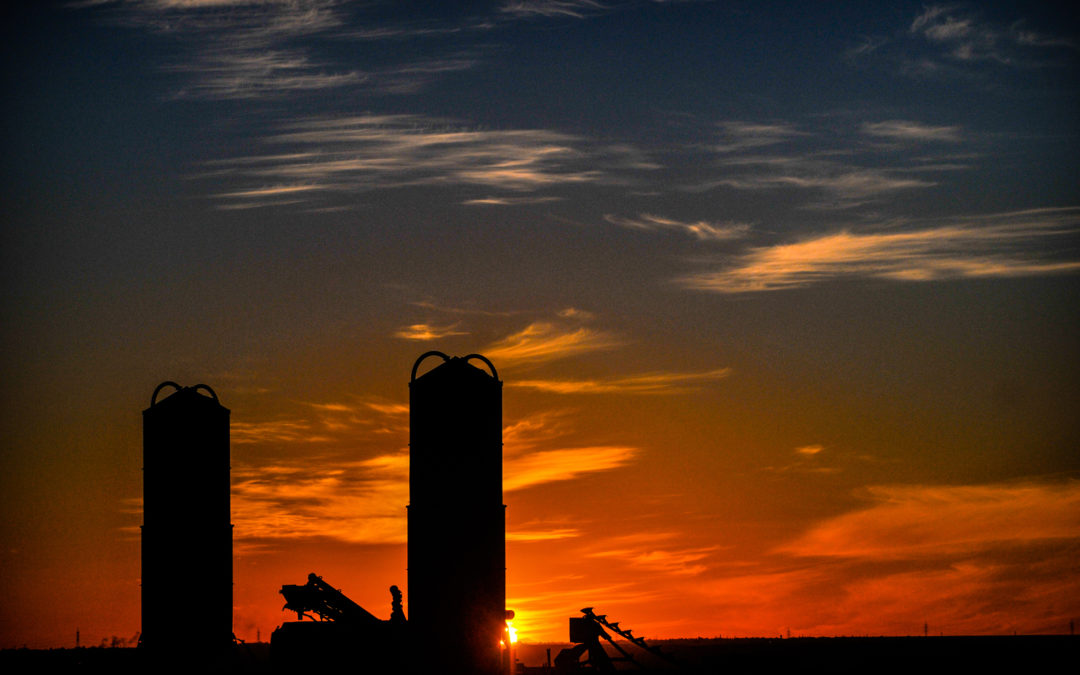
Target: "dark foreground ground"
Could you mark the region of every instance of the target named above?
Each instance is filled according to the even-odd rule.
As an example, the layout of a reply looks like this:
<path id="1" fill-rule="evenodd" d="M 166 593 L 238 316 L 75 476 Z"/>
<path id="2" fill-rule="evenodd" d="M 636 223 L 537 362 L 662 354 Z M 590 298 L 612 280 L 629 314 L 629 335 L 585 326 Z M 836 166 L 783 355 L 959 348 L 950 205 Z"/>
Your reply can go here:
<path id="1" fill-rule="evenodd" d="M 749 674 L 785 673 L 795 675 L 889 673 L 942 673 L 979 675 L 983 673 L 1071 673 L 1080 661 L 1080 636 L 954 636 L 950 637 L 689 639 L 654 642 L 676 658 L 678 665 L 669 664 L 626 644 L 626 650 L 636 657 L 647 672 Z M 138 650 L 123 648 L 86 648 L 42 650 L 0 650 L 0 673 L 106 673 L 118 675 L 160 671 L 160 667 L 150 667 Z M 183 654 L 171 661 L 168 670 L 210 673 L 260 673 L 296 672 L 275 667 L 268 643 L 239 645 L 227 664 L 214 668 L 199 664 L 185 667 Z M 529 675 L 556 672 L 545 667 L 548 648 L 553 659 L 565 645 L 518 645 L 517 658 Z M 314 673 L 328 668 L 334 672 L 369 673 L 380 672 L 364 666 L 371 656 L 359 653 L 347 663 L 326 663 L 313 653 L 311 665 Z M 619 663 L 619 670 L 642 672 L 631 664 Z"/>

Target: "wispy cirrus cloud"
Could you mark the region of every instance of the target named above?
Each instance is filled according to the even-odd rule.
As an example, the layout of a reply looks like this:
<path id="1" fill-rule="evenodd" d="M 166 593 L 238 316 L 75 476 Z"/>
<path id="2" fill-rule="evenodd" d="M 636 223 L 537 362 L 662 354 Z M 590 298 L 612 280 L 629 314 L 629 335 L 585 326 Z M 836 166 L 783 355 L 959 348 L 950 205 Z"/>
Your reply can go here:
<path id="1" fill-rule="evenodd" d="M 339 457 L 307 457 L 301 462 L 282 462 L 259 466 L 239 464 L 232 471 L 232 514 L 238 540 L 326 538 L 355 543 L 403 543 L 406 535 L 405 506 L 408 502 L 408 454 L 404 452 L 357 461 L 344 461 Z M 617 446 L 595 446 L 538 451 L 510 458 L 505 462 L 503 490 L 509 492 L 558 481 L 573 480 L 589 474 L 620 468 L 634 459 L 637 449 Z M 511 532 L 508 538 L 513 541 L 548 541 L 580 536 L 578 528 L 524 526 Z"/>
<path id="2" fill-rule="evenodd" d="M 486 347 L 482 352 L 493 361 L 503 361 L 513 363 L 530 363 L 556 360 L 599 350 L 605 350 L 619 346 L 624 343 L 611 334 L 587 327 L 563 326 L 552 322 L 536 321 L 521 330 L 506 337 Z"/>
<path id="3" fill-rule="evenodd" d="M 583 18 L 589 14 L 606 9 L 605 5 L 594 0 L 513 0 L 503 4 L 498 11 L 516 18 L 544 17 L 548 18 L 561 17 Z"/>
<path id="4" fill-rule="evenodd" d="M 1028 483 L 955 486 L 906 485 L 868 487 L 866 492 L 872 503 L 868 508 L 834 517 L 818 524 L 794 541 L 781 547 L 779 551 L 801 556 L 877 559 L 900 559 L 965 554 L 1002 545 L 1024 545 L 1041 540 L 1071 539 L 1080 540 L 1080 480 L 1056 484 Z"/>
<path id="5" fill-rule="evenodd" d="M 274 419 L 254 419 L 234 418 L 230 425 L 231 440 L 234 444 L 250 446 L 263 450 L 273 450 L 272 454 L 280 454 L 283 448 L 301 448 L 319 446 L 323 448 L 338 448 L 356 444 L 358 437 L 371 434 L 380 436 L 385 443 L 385 435 L 398 435 L 404 439 L 408 429 L 407 423 L 400 418 L 408 412 L 407 405 L 376 398 L 357 398 L 356 400 L 323 402 L 301 401 L 293 402 L 291 413 Z"/>
<path id="6" fill-rule="evenodd" d="M 458 324 L 453 324 L 446 326 L 440 326 L 424 323 L 410 325 L 402 328 L 394 333 L 394 337 L 416 341 L 427 341 L 441 339 L 451 336 L 468 335 L 468 331 L 461 331 L 457 330 Z"/>
<path id="7" fill-rule="evenodd" d="M 666 217 L 649 214 L 642 214 L 635 218 L 630 218 L 607 214 L 605 220 L 616 225 L 632 229 L 657 231 L 662 230 L 681 232 L 692 236 L 700 241 L 714 241 L 734 239 L 744 237 L 749 231 L 751 226 L 745 223 L 731 222 L 710 222 L 706 221 L 686 222 Z"/>
<path id="8" fill-rule="evenodd" d="M 862 463 L 876 461 L 871 455 L 846 453 L 826 452 L 825 446 L 818 444 L 811 444 L 797 447 L 793 449 L 794 457 L 790 461 L 761 467 L 762 471 L 779 474 L 835 474 L 844 471 L 854 462 Z"/>
<path id="9" fill-rule="evenodd" d="M 286 124 L 263 139 L 263 144 L 285 150 L 207 163 L 205 177 L 220 181 L 226 177 L 242 186 L 219 193 L 218 197 L 256 203 L 262 198 L 315 196 L 319 193 L 353 193 L 382 188 L 453 185 L 487 187 L 523 194 L 558 186 L 610 180 L 609 172 L 638 167 L 641 159 L 626 153 L 624 148 L 601 148 L 579 137 L 542 129 L 506 130 L 478 130 L 452 126 L 449 122 L 416 115 L 370 115 L 300 119 Z M 494 196 L 470 203 L 515 203 L 515 198 Z M 528 196 L 529 203 L 547 198 Z"/>
<path id="10" fill-rule="evenodd" d="M 313 416 L 296 415 L 292 420 L 233 424 L 233 440 L 245 446 L 244 459 L 236 458 L 232 475 L 232 511 L 238 541 L 324 538 L 355 543 L 401 543 L 405 538 L 408 495 L 409 455 L 405 448 L 409 409 L 406 404 L 378 399 L 359 399 L 347 402 L 300 402 Z M 640 455 L 640 448 L 611 444 L 576 445 L 566 442 L 576 431 L 566 413 L 540 412 L 512 422 L 504 428 L 504 491 L 510 492 L 556 482 L 573 480 L 627 466 Z M 526 542 L 578 537 L 581 531 L 573 525 L 532 522 L 511 530 L 511 540 Z M 386 433 L 392 433 L 399 451 L 384 452 Z M 369 456 L 354 460 L 357 453 Z"/>
<path id="11" fill-rule="evenodd" d="M 328 436 L 316 429 L 316 425 L 310 421 L 298 419 L 289 419 L 258 422 L 232 421 L 230 425 L 230 435 L 232 443 L 243 444 L 272 442 L 285 443 L 301 442 L 306 443 L 315 443 L 330 440 Z"/>
<path id="12" fill-rule="evenodd" d="M 789 625 L 793 633 L 815 635 L 855 634 L 872 624 L 881 634 L 918 635 L 928 620 L 931 630 L 954 634 L 1060 633 L 1076 613 L 1080 587 L 1076 561 L 1080 548 L 1080 481 L 1033 481 L 974 485 L 893 485 L 864 488 L 865 507 L 821 520 L 771 554 L 750 563 L 720 566 L 694 581 L 695 591 L 715 602 L 718 622 L 752 634 L 768 632 L 768 625 Z M 744 623 L 748 608 L 754 608 L 756 625 Z"/>
<path id="13" fill-rule="evenodd" d="M 915 230 L 871 232 L 840 231 L 809 237 L 795 242 L 756 247 L 736 257 L 720 269 L 687 275 L 678 282 L 688 288 L 725 293 L 765 291 L 802 287 L 842 277 L 872 277 L 903 281 L 929 281 L 960 278 L 1013 277 L 1080 272 L 1080 260 L 1058 253 L 1058 243 L 1080 231 L 1080 207 L 998 214 L 955 220 L 947 224 Z"/>
<path id="14" fill-rule="evenodd" d="M 723 186 L 744 190 L 773 190 L 783 188 L 821 191 L 838 201 L 859 201 L 880 196 L 902 190 L 933 187 L 938 183 L 907 175 L 904 170 L 882 169 L 855 166 L 831 161 L 811 159 L 778 162 L 771 158 L 745 158 L 736 163 L 742 167 L 757 167 L 732 178 L 722 178 L 707 182 L 700 187 L 707 188 Z"/>
<path id="15" fill-rule="evenodd" d="M 974 11 L 955 5 L 931 5 L 915 18 L 910 25 L 909 31 L 945 48 L 952 58 L 963 61 L 989 60 L 1004 63 L 1009 63 L 1013 60 L 1006 51 L 1006 42 L 1011 41 L 1008 33 L 998 29 L 985 22 Z"/>
<path id="16" fill-rule="evenodd" d="M 348 7 L 334 0 L 146 0 L 120 3 L 91 3 L 90 9 L 103 12 L 109 21 L 169 37 L 182 47 L 182 56 L 164 69 L 187 76 L 186 80 L 173 94 L 173 98 L 226 99 L 256 99 L 355 86 L 368 82 L 371 76 L 358 70 L 315 58 L 307 40 L 332 38 L 349 23 Z"/>
<path id="17" fill-rule="evenodd" d="M 541 450 L 507 458 L 504 463 L 503 489 L 508 492 L 524 489 L 551 482 L 574 479 L 584 475 L 616 469 L 627 465 L 632 462 L 639 452 L 638 448 L 615 445 L 577 447 Z"/>
<path id="18" fill-rule="evenodd" d="M 880 122 L 865 122 L 858 127 L 860 134 L 854 138 L 845 130 L 840 131 L 821 125 L 811 128 L 799 128 L 787 123 L 754 124 L 745 122 L 721 122 L 725 141 L 714 148 L 716 176 L 704 178 L 684 189 L 695 192 L 722 187 L 753 191 L 788 189 L 820 193 L 833 205 L 849 206 L 884 197 L 900 191 L 933 187 L 937 183 L 918 175 L 927 170 L 926 158 L 916 161 L 902 152 L 917 141 L 961 141 L 959 128 L 927 125 L 916 121 L 902 120 L 887 120 Z M 882 154 L 888 155 L 888 163 L 883 167 Z M 875 139 L 878 143 L 867 143 L 865 139 Z"/>
<path id="19" fill-rule="evenodd" d="M 491 27 L 482 17 L 445 25 L 395 16 L 392 6 L 375 3 L 349 3 L 338 0 L 135 0 L 127 2 L 92 2 L 74 4 L 98 12 L 109 21 L 168 37 L 181 47 L 174 61 L 164 69 L 187 77 L 171 94 L 174 99 L 233 100 L 275 99 L 338 90 L 383 94 L 414 94 L 442 75 L 472 68 L 478 62 L 473 55 L 452 52 L 398 61 L 379 59 L 358 65 L 355 56 L 346 63 L 328 56 L 317 58 L 315 53 L 331 54 L 324 47 L 333 41 L 342 44 L 393 39 L 404 40 Z"/>
<path id="20" fill-rule="evenodd" d="M 654 548 L 650 547 L 628 548 L 615 548 L 588 553 L 588 557 L 606 558 L 623 562 L 632 567 L 651 572 L 666 574 L 696 576 L 708 570 L 708 566 L 703 561 L 720 546 L 698 548 Z"/>
<path id="21" fill-rule="evenodd" d="M 516 379 L 506 384 L 510 387 L 523 388 L 559 394 L 621 394 L 666 395 L 682 393 L 692 391 L 702 383 L 719 380 L 728 377 L 731 372 L 731 368 L 721 368 L 697 373 L 647 373 L 623 377 L 606 379 L 577 380 L 555 379 Z"/>
<path id="22" fill-rule="evenodd" d="M 928 5 L 911 21 L 906 34 L 919 42 L 924 50 L 918 58 L 911 60 L 905 72 L 918 75 L 940 75 L 960 72 L 985 64 L 1015 68 L 1035 67 L 1062 62 L 1062 50 L 1076 51 L 1080 47 L 1074 36 L 1064 37 L 1045 33 L 1027 27 L 1022 16 L 1005 26 L 990 20 L 974 6 L 965 4 Z"/>
<path id="23" fill-rule="evenodd" d="M 190 74 L 194 77 L 188 84 L 173 94 L 177 98 L 249 99 L 325 90 L 357 85 L 369 81 L 371 76 L 360 71 L 337 69 L 330 63 L 315 61 L 299 50 L 270 49 L 256 53 L 235 46 L 229 49 L 210 50 L 191 62 L 171 67 L 171 71 Z"/>
<path id="24" fill-rule="evenodd" d="M 861 133 L 874 137 L 878 137 L 898 141 L 925 142 L 958 142 L 962 140 L 959 126 L 933 126 L 914 121 L 904 120 L 888 120 L 880 122 L 868 122 L 860 125 Z"/>
<path id="25" fill-rule="evenodd" d="M 515 310 L 496 310 L 484 308 L 456 306 L 442 304 L 428 300 L 410 302 L 411 305 L 436 312 L 453 315 L 462 316 L 505 317 L 511 317 L 523 314 L 526 312 Z"/>
<path id="26" fill-rule="evenodd" d="M 355 543 L 403 543 L 406 538 L 405 506 L 408 502 L 408 455 L 403 453 L 358 461 L 343 461 L 339 458 L 305 458 L 303 462 L 278 463 L 260 466 L 237 464 L 232 471 L 232 518 L 237 540 L 293 540 L 309 538 L 326 538 Z"/>
<path id="27" fill-rule="evenodd" d="M 724 153 L 733 152 L 740 152 L 750 149 L 756 149 L 781 143 L 802 136 L 806 136 L 806 132 L 800 130 L 793 125 L 785 123 L 765 123 L 730 120 L 719 122 L 721 141 L 711 147 L 716 151 Z"/>
<path id="28" fill-rule="evenodd" d="M 470 199 L 460 202 L 464 205 L 477 206 L 509 206 L 524 205 L 546 203 L 560 201 L 564 198 L 553 196 L 523 197 L 497 197 L 489 196 L 489 197 Z"/>
<path id="29" fill-rule="evenodd" d="M 584 476 L 620 468 L 633 462 L 641 453 L 640 448 L 616 444 L 577 444 L 572 441 L 578 434 L 567 411 L 545 411 L 531 414 L 506 425 L 503 432 L 504 450 L 504 491 L 514 491 L 552 482 L 570 480 Z"/>
<path id="30" fill-rule="evenodd" d="M 579 528 L 566 526 L 554 526 L 541 522 L 532 522 L 511 526 L 506 536 L 508 542 L 545 542 L 580 537 L 583 533 Z"/>

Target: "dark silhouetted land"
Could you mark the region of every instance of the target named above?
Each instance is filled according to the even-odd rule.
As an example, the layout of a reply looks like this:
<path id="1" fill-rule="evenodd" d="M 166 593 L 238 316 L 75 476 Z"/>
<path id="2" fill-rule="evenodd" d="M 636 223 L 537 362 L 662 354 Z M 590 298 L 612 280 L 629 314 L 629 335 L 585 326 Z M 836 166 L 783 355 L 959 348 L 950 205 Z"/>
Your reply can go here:
<path id="1" fill-rule="evenodd" d="M 746 638 L 661 640 L 653 642 L 678 659 L 682 665 L 676 668 L 642 652 L 640 660 L 643 670 L 621 662 L 619 671 L 740 675 L 783 673 L 805 675 L 884 673 L 969 673 L 976 675 L 995 673 L 1041 673 L 1068 672 L 1080 653 L 1080 638 L 1073 636 L 947 636 L 937 637 Z M 143 672 L 140 650 L 129 648 L 83 648 L 79 649 L 30 650 L 22 649 L 0 651 L 0 673 L 41 672 L 134 674 Z M 285 672 L 275 666 L 266 643 L 239 645 L 227 672 L 246 674 Z M 526 674 L 557 672 L 544 668 L 548 648 L 553 656 L 569 644 L 519 644 L 515 653 Z M 340 665 L 356 672 L 366 672 L 367 655 L 358 651 L 353 662 Z"/>

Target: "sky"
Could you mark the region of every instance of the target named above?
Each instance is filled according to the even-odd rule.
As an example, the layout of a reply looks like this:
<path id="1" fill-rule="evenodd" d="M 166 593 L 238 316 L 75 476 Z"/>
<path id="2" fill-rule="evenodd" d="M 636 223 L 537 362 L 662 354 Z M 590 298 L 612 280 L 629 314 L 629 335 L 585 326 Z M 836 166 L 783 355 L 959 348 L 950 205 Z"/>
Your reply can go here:
<path id="1" fill-rule="evenodd" d="M 15 4 L 2 11 L 2 69 L 0 403 L 0 647 L 63 647 L 131 637 L 140 629 L 141 413 L 159 382 L 207 383 L 230 410 L 236 636 L 264 640 L 286 619 L 278 589 L 317 573 L 377 616 L 389 618 L 391 583 L 405 588 L 409 370 L 424 351 L 486 355 L 503 379 L 508 597 L 522 641 L 566 640 L 568 619 L 588 605 L 643 637 L 951 634 L 1065 633 L 1080 616 L 1080 142 L 1080 25 L 1059 3 L 514 1 L 435 4 L 322 0 L 93 0 Z"/>

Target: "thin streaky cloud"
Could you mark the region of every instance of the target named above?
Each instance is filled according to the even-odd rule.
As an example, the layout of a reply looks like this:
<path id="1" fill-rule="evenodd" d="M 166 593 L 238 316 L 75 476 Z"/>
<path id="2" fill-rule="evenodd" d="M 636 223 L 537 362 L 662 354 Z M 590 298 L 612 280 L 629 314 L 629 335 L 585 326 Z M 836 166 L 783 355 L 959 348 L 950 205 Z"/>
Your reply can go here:
<path id="1" fill-rule="evenodd" d="M 950 64 L 967 68 L 987 63 L 1016 68 L 1040 66 L 1061 62 L 1061 54 L 1053 53 L 1062 49 L 1075 50 L 1080 47 L 1073 36 L 1055 36 L 1024 29 L 1023 17 L 1009 26 L 994 24 L 975 9 L 966 5 L 931 5 L 913 19 L 908 29 L 910 35 L 923 40 L 936 53 L 921 57 L 916 73 L 929 74 L 948 73 Z"/>
<path id="2" fill-rule="evenodd" d="M 364 404 L 368 408 L 385 415 L 405 415 L 409 413 L 409 405 L 401 403 L 385 403 L 369 401 Z"/>
<path id="3" fill-rule="evenodd" d="M 700 373 L 650 373 L 619 378 L 583 380 L 529 379 L 516 379 L 506 384 L 510 387 L 532 389 L 549 393 L 562 394 L 618 394 L 667 395 L 685 393 L 694 390 L 706 382 L 719 380 L 728 377 L 731 373 L 731 368 L 722 368 Z"/>
<path id="4" fill-rule="evenodd" d="M 461 204 L 471 206 L 511 206 L 537 204 L 554 202 L 563 200 L 563 198 L 554 196 L 528 197 L 492 197 L 488 197 L 471 199 L 462 201 Z"/>
<path id="5" fill-rule="evenodd" d="M 508 492 L 524 489 L 551 482 L 574 479 L 586 474 L 613 470 L 625 466 L 635 459 L 641 450 L 635 447 L 610 445 L 591 446 L 537 451 L 505 459 L 503 489 Z"/>
<path id="6" fill-rule="evenodd" d="M 293 194 L 326 189 L 327 186 L 317 185 L 281 185 L 222 193 L 216 196 L 223 198 L 259 198 Z"/>
<path id="7" fill-rule="evenodd" d="M 832 150 L 810 152 L 793 150 L 768 154 L 762 148 L 752 148 L 752 153 L 724 152 L 717 159 L 717 164 L 723 171 L 720 177 L 703 179 L 698 184 L 685 187 L 688 191 L 695 192 L 724 187 L 752 191 L 791 189 L 818 192 L 835 201 L 848 203 L 880 198 L 899 191 L 930 188 L 938 183 L 914 175 L 925 170 L 926 160 L 905 166 L 900 164 L 888 169 L 877 166 L 864 166 L 867 160 L 860 161 L 856 155 L 868 153 L 893 155 L 912 143 L 912 137 L 921 130 L 910 124 L 906 126 L 895 125 L 870 128 L 893 135 L 872 137 L 884 142 L 853 147 L 848 145 Z M 868 160 L 880 165 L 880 157 L 870 156 Z M 906 142 L 898 142 L 901 133 L 907 133 Z M 922 128 L 924 137 L 928 128 Z"/>
<path id="8" fill-rule="evenodd" d="M 525 313 L 521 311 L 496 311 L 485 309 L 458 307 L 443 305 L 430 301 L 416 301 L 409 304 L 425 309 L 453 315 L 495 317 L 511 317 Z"/>
<path id="9" fill-rule="evenodd" d="M 446 338 L 452 336 L 467 335 L 468 331 L 463 331 L 457 330 L 457 324 L 453 324 L 448 326 L 440 326 L 424 323 L 410 325 L 402 328 L 394 333 L 394 337 L 402 339 L 417 341 L 428 341 Z"/>
<path id="10" fill-rule="evenodd" d="M 847 57 L 855 58 L 867 55 L 872 53 L 889 43 L 889 39 L 881 36 L 863 36 L 860 40 L 858 44 L 848 49 L 846 53 Z"/>
<path id="11" fill-rule="evenodd" d="M 685 222 L 670 218 L 651 214 L 641 214 L 636 218 L 629 218 L 608 214 L 604 216 L 606 221 L 625 228 L 651 231 L 666 230 L 680 232 L 690 235 L 700 241 L 720 241 L 740 238 L 746 236 L 751 227 L 748 223 L 728 222 L 711 222 L 705 221 Z"/>
<path id="12" fill-rule="evenodd" d="M 510 530 L 506 534 L 506 538 L 508 542 L 541 542 L 573 538 L 582 536 L 581 530 L 573 528 L 531 529 L 519 529 L 515 528 Z"/>
<path id="13" fill-rule="evenodd" d="M 173 94 L 174 98 L 228 99 L 250 99 L 355 86 L 370 80 L 370 75 L 354 70 L 334 71 L 331 64 L 314 62 L 298 51 L 268 50 L 255 53 L 235 48 L 231 50 L 214 50 L 189 63 L 168 68 L 175 72 L 189 73 L 194 76 L 193 81 Z"/>
<path id="14" fill-rule="evenodd" d="M 567 411 L 550 411 L 536 412 L 505 425 L 503 429 L 504 457 L 522 455 L 535 450 L 558 445 L 562 442 L 556 440 L 572 433 L 572 427 L 567 419 Z"/>
<path id="15" fill-rule="evenodd" d="M 500 9 L 502 13 L 519 18 L 525 18 L 537 16 L 550 18 L 555 17 L 563 17 L 582 18 L 591 13 L 606 9 L 604 4 L 591 0 L 517 0 L 505 3 Z"/>
<path id="16" fill-rule="evenodd" d="M 555 360 L 600 350 L 609 349 L 623 345 L 622 341 L 605 332 L 585 327 L 570 328 L 559 326 L 551 322 L 537 321 L 497 342 L 490 345 L 482 351 L 486 356 L 496 362 L 502 361 L 514 363 L 541 362 Z"/>
<path id="17" fill-rule="evenodd" d="M 323 436 L 317 434 L 313 425 L 310 421 L 292 419 L 261 422 L 232 421 L 230 425 L 230 441 L 237 444 L 248 444 L 274 442 L 280 443 L 310 442 L 328 440 Z"/>
<path id="18" fill-rule="evenodd" d="M 954 6 L 935 5 L 926 8 L 924 12 L 914 19 L 909 29 L 911 33 L 920 35 L 932 43 L 936 43 L 948 49 L 952 58 L 961 61 L 991 60 L 1003 63 L 1008 63 L 1013 60 L 1001 49 L 1001 43 L 1004 36 L 1001 31 L 978 19 L 973 13 Z"/>
<path id="19" fill-rule="evenodd" d="M 765 291 L 803 287 L 842 277 L 874 277 L 909 282 L 964 278 L 1009 277 L 1075 273 L 1080 270 L 1080 260 L 1062 257 L 1057 252 L 1058 242 L 1080 231 L 1080 208 L 986 215 L 980 218 L 957 220 L 951 224 L 913 231 L 865 233 L 842 231 L 813 236 L 796 242 L 756 247 L 716 269 L 688 275 L 677 281 L 686 288 L 726 293 Z"/>
<path id="20" fill-rule="evenodd" d="M 358 71 L 311 59 L 311 51 L 298 43 L 305 39 L 331 36 L 348 25 L 347 6 L 332 0 L 251 1 L 209 0 L 152 0 L 109 5 L 105 20 L 167 36 L 189 46 L 186 60 L 175 61 L 164 69 L 189 75 L 189 81 L 172 94 L 174 98 L 226 99 L 246 99 L 270 97 L 358 85 L 369 77 Z"/>
<path id="21" fill-rule="evenodd" d="M 1060 483 L 1030 483 L 951 486 L 917 485 L 877 486 L 865 489 L 873 504 L 865 509 L 837 516 L 819 523 L 797 539 L 781 547 L 779 551 L 799 556 L 892 559 L 945 555 L 995 547 L 1003 544 L 1028 545 L 1039 540 L 1080 539 L 1080 480 Z"/>
<path id="22" fill-rule="evenodd" d="M 228 190 L 219 196 L 252 199 L 265 193 L 267 197 L 277 196 L 276 189 L 291 189 L 297 194 L 307 191 L 359 192 L 383 188 L 456 185 L 495 188 L 521 194 L 561 185 L 606 181 L 609 172 L 630 169 L 640 161 L 620 148 L 600 148 L 579 137 L 541 129 L 503 130 L 476 130 L 451 126 L 449 122 L 415 115 L 365 115 L 346 117 L 298 119 L 262 139 L 263 145 L 280 149 L 263 156 L 214 161 L 207 176 L 220 183 L 220 171 L 251 187 Z M 506 197 L 494 196 L 487 203 Z"/>
<path id="23" fill-rule="evenodd" d="M 1074 39 L 1060 37 L 1048 35 L 1032 30 L 1023 28 L 1019 26 L 1014 26 L 1014 34 L 1015 38 L 1019 44 L 1047 48 L 1063 48 L 1076 51 L 1080 49 L 1080 44 Z"/>
<path id="24" fill-rule="evenodd" d="M 349 3 L 338 0 L 219 0 L 154 0 L 143 2 L 82 4 L 88 11 L 97 11 L 105 20 L 168 37 L 184 47 L 165 70 L 186 75 L 186 81 L 170 94 L 172 99 L 225 100 L 272 100 L 337 90 L 358 91 L 386 95 L 416 94 L 444 74 L 470 69 L 478 63 L 472 55 L 457 53 L 436 55 L 423 60 L 371 64 L 366 68 L 358 68 L 355 61 L 321 60 L 314 57 L 330 41 L 346 44 L 381 39 L 407 39 L 481 28 L 483 23 L 448 26 L 383 24 L 384 19 L 365 15 L 372 8 L 363 3 Z"/>
<path id="25" fill-rule="evenodd" d="M 586 321 L 595 318 L 595 314 L 589 311 L 573 307 L 566 307 L 556 312 L 556 315 L 564 319 L 574 319 Z"/>
<path id="26" fill-rule="evenodd" d="M 830 193 L 836 198 L 846 200 L 856 200 L 901 190 L 933 187 L 938 183 L 915 178 L 898 176 L 893 172 L 876 169 L 858 169 L 843 167 L 836 170 L 823 164 L 821 173 L 804 172 L 800 174 L 762 174 L 711 181 L 707 186 L 723 186 L 744 190 L 771 190 L 786 188 L 821 190 Z"/>
<path id="27" fill-rule="evenodd" d="M 717 550 L 719 546 L 684 549 L 669 549 L 648 547 L 636 548 L 621 548 L 598 551 L 586 554 L 588 557 L 605 558 L 623 562 L 633 567 L 652 572 L 667 574 L 695 576 L 701 574 L 709 569 L 703 562 L 711 553 Z"/>
<path id="28" fill-rule="evenodd" d="M 756 123 L 730 120 L 717 123 L 721 130 L 722 141 L 712 146 L 715 151 L 726 153 L 742 151 L 753 148 L 759 148 L 778 144 L 807 134 L 790 124 L 778 123 Z"/>
<path id="29" fill-rule="evenodd" d="M 962 140 L 959 126 L 933 126 L 906 120 L 889 120 L 875 123 L 863 123 L 860 127 L 860 131 L 864 134 L 872 136 L 901 141 L 927 141 L 958 142 Z"/>
<path id="30" fill-rule="evenodd" d="M 406 454 L 343 463 L 340 458 L 328 459 L 309 458 L 303 463 L 283 463 L 252 467 L 239 462 L 233 469 L 232 496 L 232 518 L 237 540 L 268 539 L 292 540 L 316 538 L 338 540 L 353 543 L 404 543 L 406 538 L 406 521 L 400 505 L 408 502 L 408 459 Z"/>
<path id="31" fill-rule="evenodd" d="M 352 413 L 356 411 L 355 406 L 339 403 L 318 403 L 308 402 L 306 405 L 317 410 L 334 413 Z"/>

